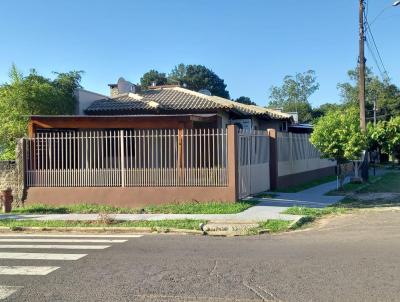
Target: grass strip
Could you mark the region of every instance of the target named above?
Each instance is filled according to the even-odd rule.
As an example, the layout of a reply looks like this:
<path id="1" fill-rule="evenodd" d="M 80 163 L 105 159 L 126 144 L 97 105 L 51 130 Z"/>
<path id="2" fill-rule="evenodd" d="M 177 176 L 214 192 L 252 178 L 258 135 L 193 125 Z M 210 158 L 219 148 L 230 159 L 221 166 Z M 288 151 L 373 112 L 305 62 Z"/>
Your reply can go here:
<path id="1" fill-rule="evenodd" d="M 292 222 L 291 221 L 281 220 L 267 220 L 267 221 L 259 223 L 259 228 L 263 230 L 269 230 L 270 233 L 274 233 L 283 232 L 288 230 L 290 225 Z"/>
<path id="2" fill-rule="evenodd" d="M 19 214 L 67 214 L 71 213 L 90 214 L 96 213 L 119 214 L 156 214 L 160 213 L 165 214 L 233 214 L 241 212 L 259 203 L 259 201 L 253 200 L 243 200 L 235 203 L 213 202 L 202 203 L 196 202 L 149 206 L 139 209 L 115 207 L 106 205 L 90 204 L 82 204 L 59 206 L 53 206 L 42 204 L 35 204 L 13 209 L 12 213 Z"/>
<path id="3" fill-rule="evenodd" d="M 12 229 L 17 229 L 23 227 L 41 227 L 45 228 L 70 227 L 105 227 L 103 228 L 112 227 L 142 227 L 158 229 L 166 229 L 170 228 L 192 230 L 200 230 L 200 224 L 208 222 L 201 220 L 192 220 L 188 219 L 176 220 L 141 221 L 110 221 L 106 223 L 101 220 L 83 221 L 71 221 L 49 220 L 45 221 L 37 220 L 28 220 L 6 219 L 2 219 L 0 222 L 0 227 L 8 227 Z"/>
<path id="4" fill-rule="evenodd" d="M 304 216 L 319 217 L 327 215 L 338 214 L 343 214 L 347 212 L 349 210 L 342 207 L 333 207 L 319 208 L 315 208 L 299 207 L 295 206 L 287 209 L 281 214 L 285 214 L 296 215 Z"/>
<path id="5" fill-rule="evenodd" d="M 290 226 L 289 230 L 295 230 L 306 226 L 320 218 L 324 216 L 331 215 L 337 215 L 346 213 L 350 210 L 342 207 L 337 207 L 315 208 L 298 207 L 294 206 L 296 207 L 291 207 L 285 210 L 282 214 L 299 215 L 304 216 L 299 219 L 296 223 Z"/>
<path id="6" fill-rule="evenodd" d="M 219 202 L 199 203 L 191 203 L 173 204 L 167 205 L 149 206 L 144 209 L 148 213 L 178 214 L 233 214 L 241 212 L 259 203 L 259 201 L 251 200 L 243 200 L 235 203 L 223 203 Z"/>

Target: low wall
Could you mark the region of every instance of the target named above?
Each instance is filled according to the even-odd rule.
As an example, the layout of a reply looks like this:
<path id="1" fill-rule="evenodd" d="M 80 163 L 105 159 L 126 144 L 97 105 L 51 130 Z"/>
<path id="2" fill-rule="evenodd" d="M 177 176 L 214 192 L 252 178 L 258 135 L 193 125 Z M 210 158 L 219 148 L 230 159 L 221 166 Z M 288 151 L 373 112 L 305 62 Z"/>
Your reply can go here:
<path id="1" fill-rule="evenodd" d="M 201 202 L 219 201 L 228 202 L 236 202 L 236 190 L 232 185 L 227 187 L 32 187 L 27 190 L 27 197 L 24 204 L 35 203 L 43 203 L 51 205 L 82 204 L 82 203 L 105 204 L 114 206 L 136 208 L 148 205 L 169 204 L 173 203 L 194 201 Z"/>
<path id="2" fill-rule="evenodd" d="M 336 162 L 327 159 L 311 158 L 312 159 L 300 160 L 286 161 L 282 161 L 278 162 L 278 177 L 289 175 L 294 175 L 302 173 L 309 172 L 316 170 L 318 170 L 336 166 Z"/>
<path id="3" fill-rule="evenodd" d="M 0 161 L 0 190 L 4 190 L 10 188 L 12 189 L 12 193 L 14 197 L 14 201 L 17 203 L 23 199 L 24 193 L 23 171 L 20 171 L 19 167 L 15 161 Z"/>
<path id="4" fill-rule="evenodd" d="M 309 171 L 286 175 L 282 176 L 278 176 L 277 183 L 278 190 L 280 189 L 298 185 L 312 181 L 316 179 L 332 175 L 335 175 L 335 166 L 330 166 L 332 167 L 327 167 Z"/>

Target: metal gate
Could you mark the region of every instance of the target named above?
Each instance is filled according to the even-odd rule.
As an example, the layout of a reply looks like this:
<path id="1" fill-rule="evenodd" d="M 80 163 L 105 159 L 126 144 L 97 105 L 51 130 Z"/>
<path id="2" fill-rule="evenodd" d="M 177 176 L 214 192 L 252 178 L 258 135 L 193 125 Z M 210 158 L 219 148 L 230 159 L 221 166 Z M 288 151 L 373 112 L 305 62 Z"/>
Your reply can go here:
<path id="1" fill-rule="evenodd" d="M 269 160 L 270 156 L 269 151 L 269 137 L 267 132 L 254 130 L 253 131 L 239 130 L 238 135 L 238 174 L 239 198 L 244 198 L 250 195 L 266 191 L 270 189 Z"/>

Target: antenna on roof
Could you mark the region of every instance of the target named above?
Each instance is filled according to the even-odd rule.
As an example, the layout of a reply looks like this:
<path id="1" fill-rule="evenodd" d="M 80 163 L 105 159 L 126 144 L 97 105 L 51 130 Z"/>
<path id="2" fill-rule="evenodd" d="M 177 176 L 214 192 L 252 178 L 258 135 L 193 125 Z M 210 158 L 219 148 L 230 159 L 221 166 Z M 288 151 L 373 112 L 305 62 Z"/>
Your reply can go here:
<path id="1" fill-rule="evenodd" d="M 208 96 L 212 96 L 211 92 L 207 89 L 202 89 L 198 91 L 200 93 Z"/>

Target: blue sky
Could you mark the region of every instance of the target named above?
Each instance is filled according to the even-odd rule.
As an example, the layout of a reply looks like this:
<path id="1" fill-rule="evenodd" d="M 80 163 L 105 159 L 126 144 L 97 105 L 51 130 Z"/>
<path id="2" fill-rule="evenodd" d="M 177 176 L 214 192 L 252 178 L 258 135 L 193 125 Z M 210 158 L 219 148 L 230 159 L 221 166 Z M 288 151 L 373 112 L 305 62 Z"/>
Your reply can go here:
<path id="1" fill-rule="evenodd" d="M 315 69 L 321 89 L 310 99 L 314 107 L 322 103 L 339 101 L 337 83 L 347 80 L 346 71 L 356 66 L 358 47 L 358 0 L 334 0 L 330 1 L 312 0 L 162 0 L 141 1 L 67 0 L 61 1 L 1 0 L 0 5 L 0 83 L 7 81 L 9 68 L 13 61 L 26 74 L 30 68 L 35 68 L 42 74 L 50 76 L 52 71 L 85 70 L 83 85 L 86 89 L 108 94 L 107 84 L 115 82 L 120 75 L 133 82 L 138 82 L 142 74 L 150 69 L 168 72 L 178 63 L 202 64 L 214 70 L 227 84 L 232 97 L 248 96 L 261 105 L 267 104 L 270 85 L 280 85 L 285 75 Z M 383 59 L 389 74 L 395 84 L 400 85 L 399 35 L 400 21 L 400 6 L 387 10 L 375 23 L 372 28 Z M 391 4 L 391 0 L 369 0 L 369 15 L 370 21 L 384 8 Z M 374 64 L 367 51 L 368 64 Z"/>

